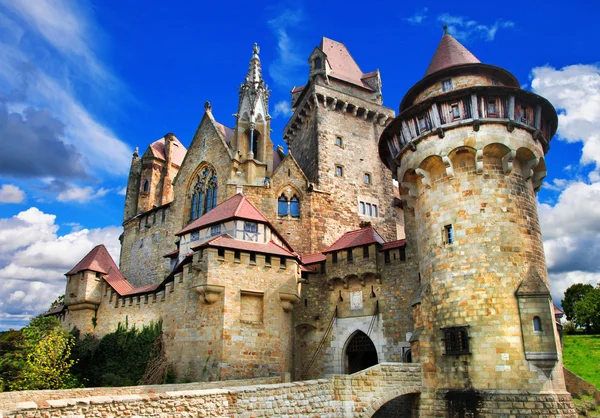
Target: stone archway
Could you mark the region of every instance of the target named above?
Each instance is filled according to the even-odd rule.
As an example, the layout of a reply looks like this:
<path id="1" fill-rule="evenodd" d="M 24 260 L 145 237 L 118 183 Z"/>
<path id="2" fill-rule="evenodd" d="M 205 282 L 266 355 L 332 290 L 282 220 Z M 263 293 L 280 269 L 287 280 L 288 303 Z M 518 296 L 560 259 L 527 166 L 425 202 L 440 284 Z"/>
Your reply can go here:
<path id="1" fill-rule="evenodd" d="M 410 418 L 419 416 L 419 404 L 420 394 L 416 393 L 399 396 L 390 400 L 381 406 L 372 416 L 372 418 Z"/>
<path id="2" fill-rule="evenodd" d="M 352 374 L 372 366 L 378 364 L 378 357 L 376 348 L 371 339 L 363 331 L 358 331 L 351 335 L 346 344 L 344 352 L 345 354 L 345 372 L 348 374 Z"/>

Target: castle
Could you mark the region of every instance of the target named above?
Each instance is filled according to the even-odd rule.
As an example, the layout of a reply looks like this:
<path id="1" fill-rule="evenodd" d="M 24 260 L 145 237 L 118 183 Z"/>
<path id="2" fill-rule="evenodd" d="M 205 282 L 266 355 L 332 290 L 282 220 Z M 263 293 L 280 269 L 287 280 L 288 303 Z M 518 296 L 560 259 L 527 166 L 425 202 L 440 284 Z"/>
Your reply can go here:
<path id="1" fill-rule="evenodd" d="M 180 380 L 218 380 L 285 375 L 296 381 L 359 371 L 382 362 L 420 362 L 426 391 L 400 401 L 406 416 L 476 416 L 509 416 L 502 404 L 508 396 L 527 410 L 526 400 L 544 399 L 543 407 L 529 414 L 569 415 L 570 395 L 566 392 L 536 206 L 536 193 L 545 175 L 544 157 L 557 127 L 557 112 L 546 99 L 523 89 L 508 70 L 482 63 L 453 37 L 445 32 L 424 77 L 405 94 L 398 114 L 383 105 L 380 71 L 363 73 L 344 45 L 325 37 L 309 56 L 310 71 L 306 85 L 291 90 L 292 115 L 283 133 L 290 152 L 274 147 L 270 134 L 269 91 L 262 77 L 258 46 L 254 46 L 247 75 L 240 87 L 235 126 L 231 129 L 214 120 L 209 102 L 188 150 L 171 132 L 151 144 L 141 157 L 134 152 L 127 188 L 119 268 L 103 246 L 96 247 L 68 273 L 64 305 L 54 311 L 65 327 L 100 336 L 115 330 L 119 322 L 139 326 L 162 319 L 168 360 Z"/>

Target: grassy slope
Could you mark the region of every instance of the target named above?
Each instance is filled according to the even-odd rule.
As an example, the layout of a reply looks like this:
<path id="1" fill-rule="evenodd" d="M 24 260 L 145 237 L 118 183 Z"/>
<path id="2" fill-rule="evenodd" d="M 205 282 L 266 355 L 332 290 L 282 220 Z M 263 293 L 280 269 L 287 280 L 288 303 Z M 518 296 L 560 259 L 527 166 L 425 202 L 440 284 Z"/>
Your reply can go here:
<path id="1" fill-rule="evenodd" d="M 600 389 L 600 335 L 564 335 L 563 360 L 564 366 L 582 378 L 593 384 Z"/>

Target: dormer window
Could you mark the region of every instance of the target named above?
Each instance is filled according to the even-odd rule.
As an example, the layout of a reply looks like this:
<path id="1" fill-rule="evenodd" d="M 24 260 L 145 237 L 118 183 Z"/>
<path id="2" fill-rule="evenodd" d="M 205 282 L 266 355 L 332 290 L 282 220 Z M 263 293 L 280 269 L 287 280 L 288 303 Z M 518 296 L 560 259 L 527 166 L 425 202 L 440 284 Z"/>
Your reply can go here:
<path id="1" fill-rule="evenodd" d="M 210 232 L 211 234 L 211 236 L 220 235 L 221 233 L 221 226 L 220 224 L 218 225 L 211 226 Z"/>
<path id="2" fill-rule="evenodd" d="M 453 103 L 455 104 L 451 104 L 451 113 L 453 120 L 456 120 L 461 118 L 460 108 L 458 103 Z"/>
<path id="3" fill-rule="evenodd" d="M 489 116 L 497 116 L 497 103 L 496 98 L 489 98 L 487 102 L 487 111 Z"/>
<path id="4" fill-rule="evenodd" d="M 452 80 L 451 79 L 447 79 L 442 81 L 442 91 L 445 92 L 452 90 L 453 88 Z"/>
<path id="5" fill-rule="evenodd" d="M 246 232 L 257 233 L 258 231 L 258 224 L 255 222 L 247 222 L 247 220 L 244 224 L 244 231 Z"/>
<path id="6" fill-rule="evenodd" d="M 314 60 L 314 68 L 315 70 L 323 68 L 322 67 L 322 59 L 320 57 L 316 57 Z"/>
<path id="7" fill-rule="evenodd" d="M 191 233 L 190 238 L 191 241 L 195 241 L 199 240 L 199 231 L 195 231 Z"/>

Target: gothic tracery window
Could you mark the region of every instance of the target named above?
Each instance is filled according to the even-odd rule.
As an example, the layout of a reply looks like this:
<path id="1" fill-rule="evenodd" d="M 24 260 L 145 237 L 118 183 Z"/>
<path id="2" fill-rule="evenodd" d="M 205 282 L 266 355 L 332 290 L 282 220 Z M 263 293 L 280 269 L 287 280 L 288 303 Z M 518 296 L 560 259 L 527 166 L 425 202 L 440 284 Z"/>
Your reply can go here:
<path id="1" fill-rule="evenodd" d="M 196 184 L 191 188 L 191 203 L 190 220 L 195 220 L 212 209 L 217 205 L 218 187 L 217 175 L 213 167 L 205 167 L 197 176 Z"/>
<path id="2" fill-rule="evenodd" d="M 300 201 L 296 194 L 292 194 L 291 188 L 282 193 L 278 199 L 278 203 L 277 210 L 279 217 L 285 217 L 290 216 L 296 218 L 300 217 Z M 291 197 L 287 196 L 291 195 Z"/>

